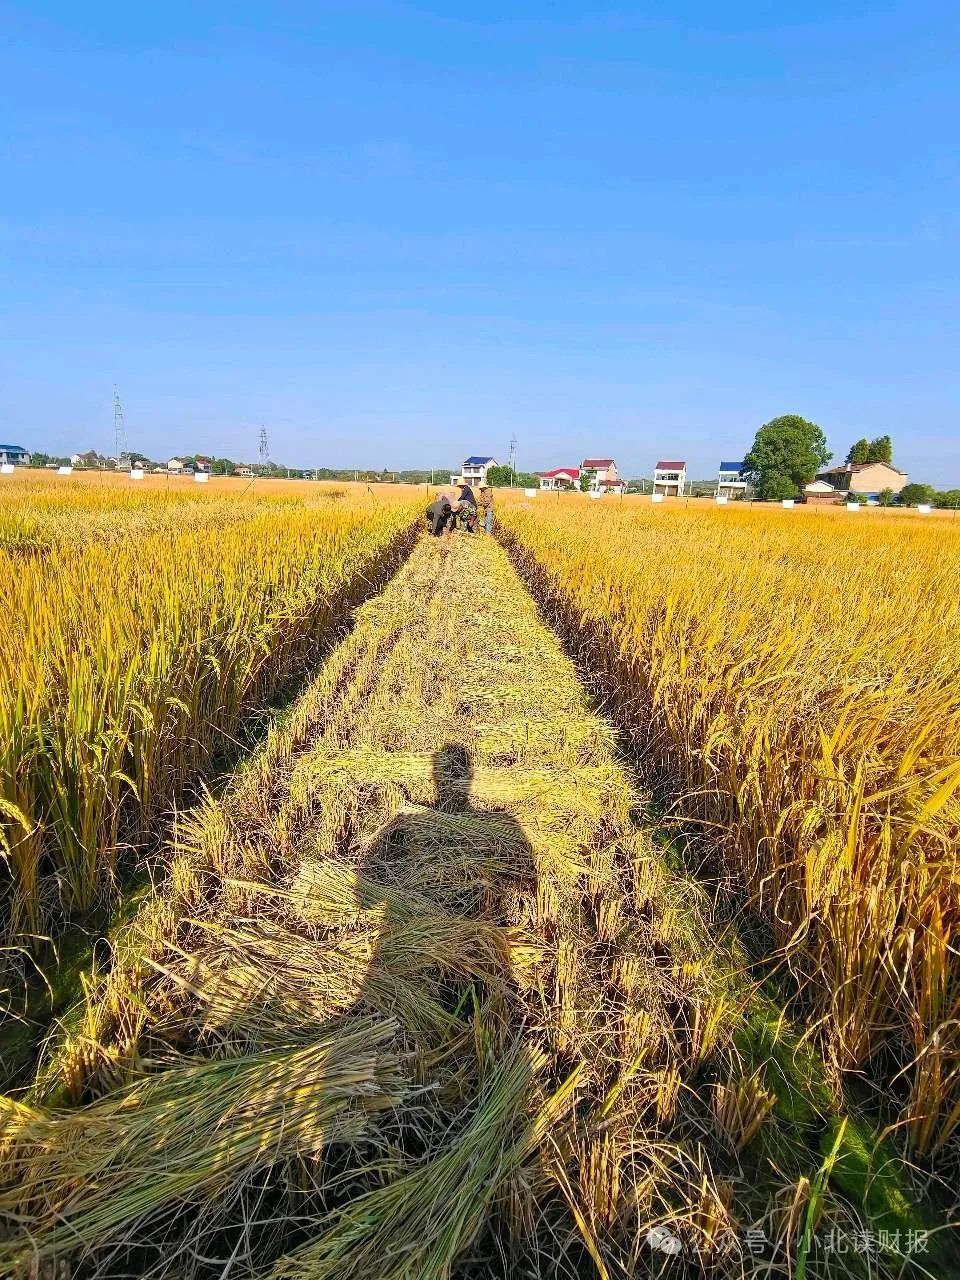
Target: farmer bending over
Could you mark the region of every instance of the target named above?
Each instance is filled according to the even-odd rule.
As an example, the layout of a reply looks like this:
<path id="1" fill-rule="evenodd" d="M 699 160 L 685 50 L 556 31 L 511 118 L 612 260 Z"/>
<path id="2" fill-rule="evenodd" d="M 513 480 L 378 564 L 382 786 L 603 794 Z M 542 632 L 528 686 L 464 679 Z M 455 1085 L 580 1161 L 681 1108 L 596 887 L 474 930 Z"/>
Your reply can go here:
<path id="1" fill-rule="evenodd" d="M 449 536 L 455 517 L 449 496 L 441 493 L 426 509 L 425 514 L 429 533 L 434 537 Z"/>
<path id="2" fill-rule="evenodd" d="M 456 516 L 461 526 L 471 533 L 475 530 L 477 516 L 477 503 L 472 488 L 466 484 L 460 484 L 459 489 L 459 497 L 455 507 Z"/>

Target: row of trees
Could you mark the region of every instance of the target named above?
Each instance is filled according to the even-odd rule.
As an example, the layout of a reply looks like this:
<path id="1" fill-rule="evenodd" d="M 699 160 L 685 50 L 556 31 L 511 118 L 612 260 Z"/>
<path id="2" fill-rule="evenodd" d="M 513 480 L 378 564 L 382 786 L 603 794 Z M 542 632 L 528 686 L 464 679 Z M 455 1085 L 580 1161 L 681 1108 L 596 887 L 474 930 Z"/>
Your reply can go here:
<path id="1" fill-rule="evenodd" d="M 931 485 L 919 483 L 909 483 L 897 496 L 898 503 L 904 505 L 928 504 L 943 509 L 960 510 L 960 489 L 938 491 Z M 880 494 L 881 502 L 884 496 Z"/>
<path id="2" fill-rule="evenodd" d="M 30 466 L 40 468 L 50 466 L 66 466 L 70 465 L 70 457 L 61 457 L 44 453 L 32 453 L 30 457 Z"/>
<path id="3" fill-rule="evenodd" d="M 539 478 L 532 473 L 516 471 L 507 465 L 496 465 L 489 468 L 487 474 L 488 481 L 492 487 L 507 487 L 512 486 L 527 488 L 539 488 Z"/>

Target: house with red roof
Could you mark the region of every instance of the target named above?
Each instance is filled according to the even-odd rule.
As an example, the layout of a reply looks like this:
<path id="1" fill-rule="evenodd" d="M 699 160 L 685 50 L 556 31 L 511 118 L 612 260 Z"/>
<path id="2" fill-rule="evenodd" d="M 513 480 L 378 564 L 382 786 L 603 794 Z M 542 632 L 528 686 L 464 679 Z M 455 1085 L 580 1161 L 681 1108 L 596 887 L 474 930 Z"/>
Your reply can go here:
<path id="1" fill-rule="evenodd" d="M 552 490 L 571 489 L 578 487 L 580 478 L 580 467 L 560 467 L 552 470 L 538 473 L 541 490 Z"/>
<path id="2" fill-rule="evenodd" d="M 589 492 L 618 492 L 625 488 L 626 482 L 619 477 L 614 458 L 585 458 L 581 463 L 579 469 L 582 477 L 585 473 L 589 478 Z"/>
<path id="3" fill-rule="evenodd" d="M 685 461 L 677 460 L 662 460 L 657 462 L 654 470 L 652 491 L 654 495 L 671 496 L 678 497 L 683 496 L 686 484 L 686 466 Z"/>

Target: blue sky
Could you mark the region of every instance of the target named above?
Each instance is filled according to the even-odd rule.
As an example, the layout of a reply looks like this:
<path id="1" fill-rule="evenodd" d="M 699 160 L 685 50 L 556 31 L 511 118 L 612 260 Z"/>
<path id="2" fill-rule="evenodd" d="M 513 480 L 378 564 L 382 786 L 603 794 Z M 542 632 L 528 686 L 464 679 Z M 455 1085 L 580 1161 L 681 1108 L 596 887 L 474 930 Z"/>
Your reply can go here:
<path id="1" fill-rule="evenodd" d="M 629 474 L 646 474 L 658 456 L 684 456 L 697 476 L 747 449 L 760 422 L 797 411 L 821 423 L 838 455 L 859 435 L 893 434 L 897 461 L 917 479 L 960 486 L 960 15 L 956 3 L 751 2 L 422 4 L 340 3 L 0 4 L 0 438 L 56 452 L 111 445 L 113 383 L 123 397 L 129 440 L 154 456 L 194 450 L 251 458 L 261 422 L 267 423 L 274 457 L 306 465 L 415 466 L 504 451 L 515 431 L 521 466 L 547 467 L 611 452 Z"/>

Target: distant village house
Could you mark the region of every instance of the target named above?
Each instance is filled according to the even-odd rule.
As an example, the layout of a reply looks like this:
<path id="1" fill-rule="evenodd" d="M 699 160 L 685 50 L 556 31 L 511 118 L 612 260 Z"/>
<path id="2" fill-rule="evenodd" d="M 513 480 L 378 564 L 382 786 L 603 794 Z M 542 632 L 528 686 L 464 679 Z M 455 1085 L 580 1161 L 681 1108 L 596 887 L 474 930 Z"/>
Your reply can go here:
<path id="1" fill-rule="evenodd" d="M 833 486 L 824 480 L 818 479 L 803 487 L 803 501 L 806 506 L 821 506 L 836 505 L 840 500 L 841 495 Z"/>
<path id="2" fill-rule="evenodd" d="M 826 482 L 841 494 L 847 492 L 875 499 L 883 490 L 890 489 L 895 495 L 905 487 L 909 479 L 908 474 L 885 462 L 867 462 L 863 463 L 848 463 L 823 470 L 817 474 L 816 480 Z"/>
<path id="3" fill-rule="evenodd" d="M 15 444 L 0 444 L 0 465 L 29 465 L 30 459 L 30 454 L 22 446 Z"/>
<path id="4" fill-rule="evenodd" d="M 580 467 L 561 467 L 549 471 L 537 473 L 540 483 L 540 490 L 554 490 L 571 489 L 579 485 L 580 473 Z"/>
<path id="5" fill-rule="evenodd" d="M 686 485 L 686 465 L 684 461 L 659 460 L 654 470 L 652 494 L 660 494 L 666 497 L 683 497 Z"/>
<path id="6" fill-rule="evenodd" d="M 744 477 L 744 465 L 742 461 L 721 461 L 719 469 L 716 491 L 716 497 L 734 498 L 743 497 L 747 488 L 747 483 Z"/>
<path id="7" fill-rule="evenodd" d="M 619 477 L 615 462 L 612 458 L 586 458 L 581 462 L 579 470 L 581 479 L 585 473 L 588 477 L 588 492 L 615 492 L 626 488 L 626 482 Z"/>
<path id="8" fill-rule="evenodd" d="M 497 465 L 496 459 L 492 457 L 472 456 L 464 460 L 460 475 L 451 475 L 450 480 L 452 485 L 466 484 L 475 490 L 487 484 L 487 474 L 490 468 Z"/>
<path id="9" fill-rule="evenodd" d="M 101 468 L 105 466 L 107 460 L 94 450 L 72 454 L 70 458 L 71 465 L 78 468 Z"/>

